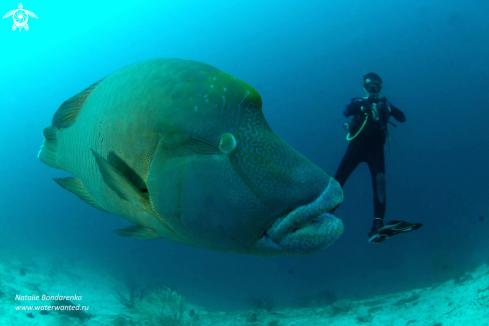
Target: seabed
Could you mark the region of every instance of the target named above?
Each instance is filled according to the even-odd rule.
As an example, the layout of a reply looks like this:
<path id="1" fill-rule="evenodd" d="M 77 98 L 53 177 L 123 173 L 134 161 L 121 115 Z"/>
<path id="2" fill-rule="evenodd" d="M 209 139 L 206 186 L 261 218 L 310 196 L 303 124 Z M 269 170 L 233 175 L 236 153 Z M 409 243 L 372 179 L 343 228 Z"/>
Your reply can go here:
<path id="1" fill-rule="evenodd" d="M 134 298 L 131 303 L 127 290 L 120 292 L 127 300 L 125 306 L 116 294 L 116 289 L 124 289 L 123 283 L 106 272 L 85 266 L 73 266 L 69 268 L 60 268 L 54 264 L 13 262 L 0 260 L 0 324 L 4 326 L 11 325 L 44 325 L 48 326 L 67 325 L 85 325 L 124 326 L 137 325 L 194 326 L 220 325 L 307 326 L 342 326 L 361 325 L 404 326 L 408 325 L 439 326 L 465 325 L 478 326 L 489 325 L 489 265 L 483 265 L 459 278 L 424 289 L 419 289 L 361 300 L 339 300 L 329 305 L 306 308 L 270 309 L 251 309 L 244 311 L 214 311 L 193 305 L 176 292 L 164 287 L 157 290 L 151 289 L 144 293 L 143 299 Z M 64 304 L 89 307 L 87 312 L 51 311 L 42 313 L 35 307 L 48 306 L 59 306 Z M 42 300 L 42 295 L 57 295 L 78 296 L 68 303 L 64 301 Z"/>

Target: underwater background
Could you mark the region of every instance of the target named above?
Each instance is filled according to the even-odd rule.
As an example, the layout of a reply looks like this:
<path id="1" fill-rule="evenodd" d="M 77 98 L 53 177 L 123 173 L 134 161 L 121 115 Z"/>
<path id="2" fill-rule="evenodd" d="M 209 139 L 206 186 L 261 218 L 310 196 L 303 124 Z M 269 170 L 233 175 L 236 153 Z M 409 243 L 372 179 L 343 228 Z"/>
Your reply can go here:
<path id="1" fill-rule="evenodd" d="M 489 2 L 482 0 L 458 1 L 388 1 L 384 0 L 302 1 L 87 1 L 80 2 L 46 1 L 23 1 L 24 8 L 33 12 L 40 18 L 29 18 L 29 31 L 11 31 L 12 18 L 0 20 L 0 139 L 2 186 L 0 192 L 0 256 L 4 259 L 46 259 L 60 268 L 81 264 L 123 280 L 128 275 L 142 283 L 168 283 L 192 303 L 212 309 L 229 310 L 244 308 L 248 297 L 272 296 L 278 307 L 295 306 L 300 297 L 332 289 L 339 298 L 364 298 L 418 288 L 455 278 L 489 260 L 489 221 L 479 218 L 489 215 L 488 95 L 489 91 Z M 174 57 L 206 62 L 254 86 L 262 96 L 264 114 L 272 130 L 330 175 L 334 175 L 347 146 L 342 109 L 352 97 L 363 97 L 362 76 L 374 70 L 385 80 L 382 94 L 406 114 L 407 122 L 390 129 L 392 155 L 386 145 L 387 210 L 385 220 L 403 220 L 425 224 L 419 231 L 392 238 L 380 246 L 366 242 L 374 214 L 370 175 L 364 163 L 357 168 L 344 187 L 345 201 L 335 213 L 346 225 L 343 236 L 325 251 L 308 256 L 267 258 L 214 252 L 162 240 L 146 241 L 122 238 L 111 231 L 130 225 L 125 219 L 96 210 L 52 181 L 52 177 L 66 177 L 68 173 L 43 165 L 36 157 L 43 140 L 42 132 L 61 103 L 102 78 L 123 67 L 144 59 Z M 18 7 L 17 1 L 1 1 L 2 15 Z"/>

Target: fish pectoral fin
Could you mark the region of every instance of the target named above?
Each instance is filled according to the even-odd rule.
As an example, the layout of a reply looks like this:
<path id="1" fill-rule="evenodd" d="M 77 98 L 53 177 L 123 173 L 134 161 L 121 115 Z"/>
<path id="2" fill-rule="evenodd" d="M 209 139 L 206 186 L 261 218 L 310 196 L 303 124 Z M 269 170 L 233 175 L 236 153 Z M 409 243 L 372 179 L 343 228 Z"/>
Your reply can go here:
<path id="1" fill-rule="evenodd" d="M 138 225 L 134 225 L 123 229 L 115 230 L 114 231 L 114 232 L 123 237 L 131 237 L 140 239 L 145 240 L 150 240 L 162 238 L 158 235 L 152 229 Z"/>
<path id="2" fill-rule="evenodd" d="M 133 183 L 92 148 L 90 147 L 100 171 L 102 175 L 103 180 L 107 186 L 117 194 L 121 198 L 133 204 L 142 210 L 147 211 L 151 211 L 151 208 L 148 197 L 143 194 Z"/>
<path id="3" fill-rule="evenodd" d="M 82 182 L 78 178 L 70 177 L 65 178 L 54 178 L 53 180 L 59 185 L 63 188 L 73 193 L 83 200 L 87 203 L 96 208 L 105 212 L 107 212 L 87 191 L 84 186 Z"/>
<path id="4" fill-rule="evenodd" d="M 147 188 L 146 184 L 142 178 L 121 158 L 117 154 L 112 151 L 110 151 L 107 156 L 107 160 L 111 166 L 115 168 L 123 175 L 142 192 L 147 192 Z"/>

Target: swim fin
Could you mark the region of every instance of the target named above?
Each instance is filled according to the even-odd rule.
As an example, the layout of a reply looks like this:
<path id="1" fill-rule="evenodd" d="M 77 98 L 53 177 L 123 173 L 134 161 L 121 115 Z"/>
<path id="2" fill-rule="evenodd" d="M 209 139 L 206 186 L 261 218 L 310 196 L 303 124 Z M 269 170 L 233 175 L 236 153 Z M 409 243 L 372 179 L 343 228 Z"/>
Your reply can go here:
<path id="1" fill-rule="evenodd" d="M 424 224 L 420 223 L 412 223 L 401 221 L 393 220 L 395 221 L 391 221 L 374 231 L 369 234 L 369 242 L 379 244 L 386 240 L 390 237 L 401 233 L 405 233 L 419 229 Z"/>

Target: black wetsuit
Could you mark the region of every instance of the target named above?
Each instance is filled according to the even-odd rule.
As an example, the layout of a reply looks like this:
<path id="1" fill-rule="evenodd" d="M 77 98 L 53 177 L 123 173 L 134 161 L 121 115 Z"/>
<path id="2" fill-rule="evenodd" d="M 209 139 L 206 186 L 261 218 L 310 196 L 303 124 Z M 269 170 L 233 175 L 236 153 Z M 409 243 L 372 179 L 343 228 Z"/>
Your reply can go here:
<path id="1" fill-rule="evenodd" d="M 393 105 L 384 98 L 379 99 L 353 98 L 344 109 L 343 113 L 346 117 L 353 116 L 352 122 L 350 126 L 350 138 L 357 134 L 366 118 L 367 122 L 362 130 L 355 138 L 351 140 L 344 156 L 334 177 L 339 182 L 342 187 L 350 175 L 361 162 L 367 162 L 371 174 L 374 194 L 374 217 L 383 219 L 385 214 L 386 199 L 385 192 L 385 180 L 384 145 L 386 141 L 388 119 L 392 116 L 401 123 L 406 121 L 404 113 Z M 362 105 L 365 109 L 375 103 L 378 113 L 378 121 L 371 115 L 367 116 L 362 110 Z"/>

